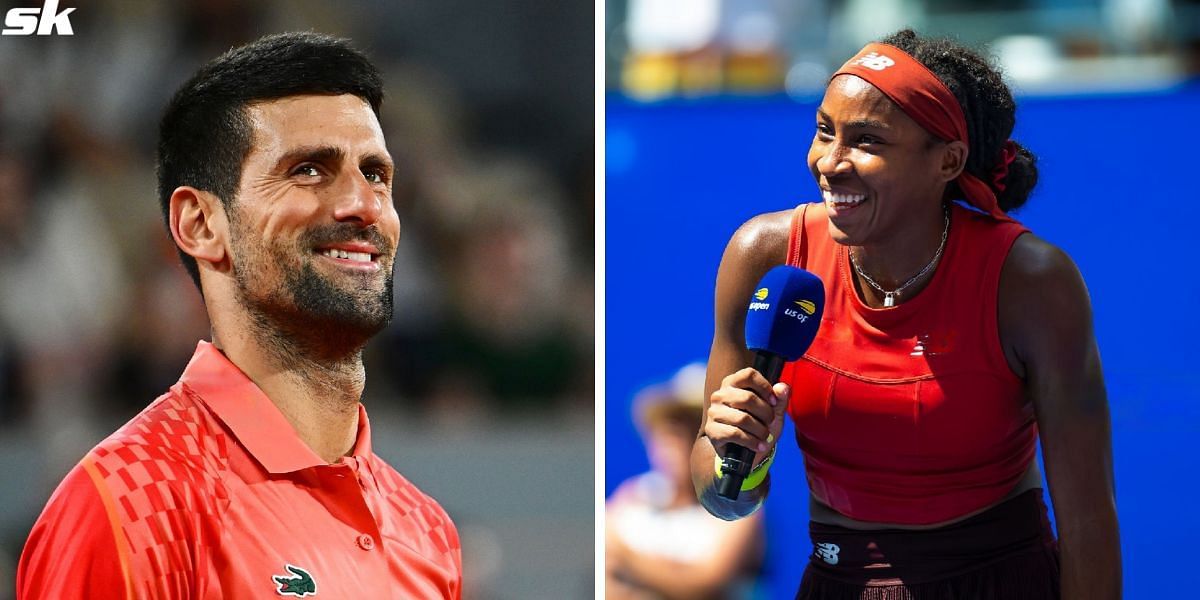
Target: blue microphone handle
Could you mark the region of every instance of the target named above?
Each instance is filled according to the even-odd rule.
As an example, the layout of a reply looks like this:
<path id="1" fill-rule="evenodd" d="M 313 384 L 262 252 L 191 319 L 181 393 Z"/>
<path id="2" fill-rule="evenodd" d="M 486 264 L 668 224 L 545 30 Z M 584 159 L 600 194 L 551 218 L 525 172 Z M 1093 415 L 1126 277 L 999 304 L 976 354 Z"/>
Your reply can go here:
<path id="1" fill-rule="evenodd" d="M 719 480 L 718 489 L 718 494 L 722 497 L 735 501 L 739 496 L 741 485 L 752 469 L 755 452 L 738 444 L 730 443 L 726 445 L 722 463 L 722 476 Z M 755 351 L 753 368 L 758 371 L 773 385 L 779 381 L 786 360 L 778 355 L 762 351 Z"/>

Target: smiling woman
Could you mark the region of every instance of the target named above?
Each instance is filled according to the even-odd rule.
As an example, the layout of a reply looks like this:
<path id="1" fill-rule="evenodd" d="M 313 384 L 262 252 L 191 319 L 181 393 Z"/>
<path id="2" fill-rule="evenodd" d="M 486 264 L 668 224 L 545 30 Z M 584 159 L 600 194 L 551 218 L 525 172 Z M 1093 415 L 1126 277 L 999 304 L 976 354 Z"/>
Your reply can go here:
<path id="1" fill-rule="evenodd" d="M 1038 177 L 1032 154 L 1010 139 L 1016 107 L 999 73 L 974 51 L 945 40 L 922 39 L 908 29 L 866 47 L 832 76 L 820 106 L 808 163 L 824 201 L 753 218 L 739 229 L 726 248 L 717 277 L 716 325 L 707 378 L 705 416 L 692 456 L 693 482 L 707 509 L 726 519 L 754 513 L 770 490 L 770 475 L 731 502 L 715 494 L 714 456 L 731 443 L 758 450 L 754 463 L 768 469 L 787 412 L 792 417 L 807 471 L 814 550 L 797 597 L 814 599 L 979 597 L 1052 599 L 1071 599 L 1119 597 L 1120 557 L 1113 489 L 1108 411 L 1086 288 L 1074 264 L 1060 249 L 1036 237 L 1007 213 L 1025 202 Z M 823 279 L 827 296 L 820 331 L 805 356 L 786 366 L 779 384 L 754 371 L 743 337 L 746 303 L 761 275 L 780 262 L 806 268 Z M 1058 524 L 1058 540 L 1048 524 L 1035 451 L 1039 433 Z"/>

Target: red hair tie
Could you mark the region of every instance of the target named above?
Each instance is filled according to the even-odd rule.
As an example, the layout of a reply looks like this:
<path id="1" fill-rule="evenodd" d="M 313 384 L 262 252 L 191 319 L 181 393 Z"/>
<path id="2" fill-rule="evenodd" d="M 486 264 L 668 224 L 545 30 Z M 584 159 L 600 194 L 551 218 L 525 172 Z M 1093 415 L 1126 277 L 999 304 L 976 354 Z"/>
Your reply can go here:
<path id="1" fill-rule="evenodd" d="M 1001 155 L 996 165 L 991 172 L 993 187 L 1000 192 L 1006 191 L 1006 180 L 1008 173 L 1008 168 L 1017 155 L 1018 151 L 1016 143 L 1010 139 L 1005 142 L 1001 149 Z"/>
<path id="2" fill-rule="evenodd" d="M 947 87 L 925 66 L 908 54 L 893 46 L 879 43 L 870 43 L 832 75 L 849 74 L 859 77 L 876 87 L 916 122 L 932 134 L 943 140 L 961 141 L 969 146 L 968 132 L 964 114 L 957 100 Z M 956 180 L 968 202 L 999 221 L 1015 221 L 999 207 L 994 191 L 985 182 L 964 170 Z M 1002 169 L 1001 182 L 1007 173 L 1007 167 L 1016 153 L 1015 143 L 1009 150 L 1010 141 L 1006 143 L 1002 153 L 1003 161 L 992 173 L 994 183 L 998 171 Z"/>

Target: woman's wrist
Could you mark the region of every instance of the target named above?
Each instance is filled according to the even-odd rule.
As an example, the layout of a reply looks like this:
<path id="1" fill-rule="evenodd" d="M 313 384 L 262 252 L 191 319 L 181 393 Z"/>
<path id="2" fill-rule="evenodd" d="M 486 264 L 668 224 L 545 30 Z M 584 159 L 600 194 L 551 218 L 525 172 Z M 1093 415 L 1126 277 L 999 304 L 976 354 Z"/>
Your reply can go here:
<path id="1" fill-rule="evenodd" d="M 711 441 L 701 433 L 694 448 L 692 468 L 694 488 L 700 504 L 712 515 L 723 520 L 732 521 L 746 517 L 757 511 L 764 501 L 770 487 L 769 476 L 756 488 L 739 494 L 738 498 L 733 500 L 719 496 L 718 491 L 720 479 L 719 474 L 711 465 L 714 457 L 719 461 L 719 455 Z"/>
<path id="2" fill-rule="evenodd" d="M 777 445 L 772 445 L 768 454 L 752 468 L 743 480 L 739 491 L 746 492 L 752 490 L 759 486 L 766 478 L 769 469 L 773 462 L 776 453 Z M 714 455 L 714 472 L 715 476 L 718 481 L 723 477 L 723 461 L 719 455 Z M 771 445 L 774 441 L 773 435 L 769 434 L 767 442 Z"/>

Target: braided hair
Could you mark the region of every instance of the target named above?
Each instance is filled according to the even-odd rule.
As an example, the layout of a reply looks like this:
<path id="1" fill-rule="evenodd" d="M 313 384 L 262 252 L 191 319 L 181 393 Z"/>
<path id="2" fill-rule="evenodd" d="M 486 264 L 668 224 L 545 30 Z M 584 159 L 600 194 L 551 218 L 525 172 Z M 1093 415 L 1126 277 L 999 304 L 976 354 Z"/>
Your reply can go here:
<path id="1" fill-rule="evenodd" d="M 991 173 L 993 168 L 1000 160 L 1001 152 L 1015 125 L 1015 104 L 1010 90 L 997 69 L 978 53 L 951 40 L 940 38 L 922 38 L 910 29 L 905 29 L 878 41 L 904 51 L 928 68 L 954 95 L 962 108 L 966 121 L 969 139 L 969 150 L 965 170 L 985 182 L 996 195 L 1000 209 L 1008 213 L 1026 202 L 1038 179 L 1036 156 L 1020 144 L 1016 144 L 1017 154 L 1008 168 L 1007 176 L 1003 180 L 1004 190 L 995 187 Z M 946 189 L 947 199 L 963 198 L 957 183 L 952 182 Z"/>

